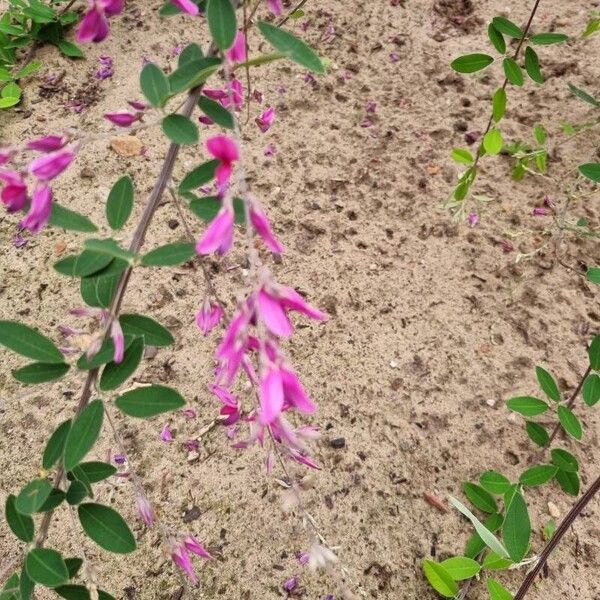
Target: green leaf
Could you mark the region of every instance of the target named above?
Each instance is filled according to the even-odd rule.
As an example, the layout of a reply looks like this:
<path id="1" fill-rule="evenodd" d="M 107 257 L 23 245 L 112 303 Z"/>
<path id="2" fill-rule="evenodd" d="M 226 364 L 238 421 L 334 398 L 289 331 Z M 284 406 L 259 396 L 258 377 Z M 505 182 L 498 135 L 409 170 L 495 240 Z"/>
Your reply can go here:
<path id="1" fill-rule="evenodd" d="M 98 229 L 92 221 L 87 217 L 77 212 L 62 206 L 56 202 L 53 202 L 49 221 L 49 225 L 67 230 L 89 233 L 96 232 Z"/>
<path id="2" fill-rule="evenodd" d="M 28 553 L 25 561 L 25 565 L 27 573 L 32 580 L 47 587 L 53 588 L 62 585 L 68 581 L 68 571 L 65 563 L 61 555 L 55 550 L 43 548 L 37 548 L 32 550 Z"/>
<path id="3" fill-rule="evenodd" d="M 590 267 L 587 272 L 586 275 L 587 280 L 595 284 L 600 285 L 600 268 L 596 267 Z"/>
<path id="4" fill-rule="evenodd" d="M 502 544 L 490 530 L 480 522 L 470 510 L 459 501 L 456 498 L 450 497 L 450 503 L 465 516 L 471 521 L 477 533 L 488 547 L 497 554 L 505 558 L 509 557 L 508 553 Z"/>
<path id="5" fill-rule="evenodd" d="M 543 33 L 534 35 L 529 38 L 529 42 L 535 45 L 548 45 L 560 43 L 567 41 L 569 37 L 568 35 L 560 33 Z"/>
<path id="6" fill-rule="evenodd" d="M 539 58 L 537 54 L 532 48 L 528 46 L 525 51 L 525 68 L 530 78 L 535 82 L 539 84 L 544 84 L 544 79 L 542 74 L 540 68 Z"/>
<path id="7" fill-rule="evenodd" d="M 455 581 L 460 581 L 472 578 L 478 574 L 481 568 L 480 564 L 476 561 L 470 558 L 464 557 L 453 557 L 442 561 L 441 565 L 452 578 Z"/>
<path id="8" fill-rule="evenodd" d="M 547 135 L 545 130 L 542 125 L 538 124 L 536 124 L 533 130 L 534 136 L 536 140 L 539 145 L 543 145 L 545 144 L 547 139 Z"/>
<path id="9" fill-rule="evenodd" d="M 600 371 L 600 335 L 596 335 L 592 341 L 588 349 L 588 354 L 591 368 L 596 371 Z"/>
<path id="10" fill-rule="evenodd" d="M 128 416 L 140 418 L 149 418 L 163 413 L 172 411 L 183 407 L 185 402 L 181 395 L 174 389 L 160 385 L 153 385 L 147 387 L 135 389 L 124 393 L 115 402 L 116 406 Z"/>
<path id="11" fill-rule="evenodd" d="M 132 179 L 127 174 L 118 180 L 113 186 L 108 196 L 106 207 L 106 215 L 108 223 L 113 230 L 119 230 L 124 226 L 131 214 L 134 202 L 134 188 Z"/>
<path id="12" fill-rule="evenodd" d="M 6 97 L 4 98 L 0 98 L 0 108 L 9 108 L 16 105 L 20 102 L 20 97 Z"/>
<path id="13" fill-rule="evenodd" d="M 543 426 L 533 422 L 529 421 L 526 424 L 526 430 L 529 437 L 536 444 L 541 447 L 545 447 L 549 442 L 549 435 L 546 430 Z"/>
<path id="14" fill-rule="evenodd" d="M 600 399 L 600 376 L 596 374 L 590 374 L 584 382 L 582 389 L 582 394 L 584 401 L 587 405 L 591 407 L 595 405 Z"/>
<path id="15" fill-rule="evenodd" d="M 489 594 L 490 594 L 490 600 L 513 600 L 513 595 L 505 588 L 498 582 L 493 579 L 488 578 L 486 582 Z"/>
<path id="16" fill-rule="evenodd" d="M 470 558 L 474 558 L 478 557 L 482 550 L 486 549 L 486 545 L 477 532 L 474 532 L 468 540 L 465 550 L 465 555 Z M 503 520 L 503 516 L 499 514 L 495 514 L 488 517 L 482 525 L 491 532 L 497 531 L 501 527 Z"/>
<path id="17" fill-rule="evenodd" d="M 505 518 L 502 529 L 503 540 L 510 558 L 515 562 L 520 562 L 525 556 L 528 550 L 531 533 L 531 525 L 526 504 L 521 494 L 516 493 L 507 509 Z"/>
<path id="18" fill-rule="evenodd" d="M 50 470 L 54 465 L 62 455 L 64 450 L 64 446 L 71 426 L 71 419 L 68 419 L 59 425 L 50 437 L 45 447 L 42 459 L 42 465 L 45 470 Z"/>
<path id="19" fill-rule="evenodd" d="M 491 570 L 504 570 L 508 568 L 514 564 L 510 559 L 503 558 L 499 556 L 494 552 L 490 552 L 486 557 L 482 565 L 484 569 Z"/>
<path id="20" fill-rule="evenodd" d="M 208 117 L 216 124 L 224 128 L 232 130 L 234 129 L 234 119 L 231 113 L 219 103 L 205 96 L 201 96 L 198 102 L 198 106 L 204 113 Z"/>
<path id="21" fill-rule="evenodd" d="M 464 482 L 463 487 L 464 493 L 473 505 L 483 511 L 489 513 L 497 513 L 497 505 L 495 500 L 492 495 L 483 488 L 470 482 Z"/>
<path id="22" fill-rule="evenodd" d="M 493 114 L 492 112 L 493 119 L 496 123 L 500 121 L 504 116 L 506 112 L 507 100 L 507 96 L 506 92 L 504 88 L 499 88 L 494 94 L 492 102 Z"/>
<path id="23" fill-rule="evenodd" d="M 483 139 L 483 145 L 485 150 L 488 155 L 496 155 L 500 153 L 502 149 L 503 145 L 503 139 L 500 131 L 495 128 L 491 128 L 485 135 Z"/>
<path id="24" fill-rule="evenodd" d="M 58 587 L 54 591 L 60 596 L 66 600 L 91 600 L 91 597 L 90 593 L 86 587 L 82 585 L 70 584 Z M 115 600 L 113 596 L 101 590 L 98 590 L 98 600 Z"/>
<path id="25" fill-rule="evenodd" d="M 58 47 L 63 54 L 71 58 L 83 58 L 84 54 L 81 48 L 75 44 L 67 41 L 63 40 L 59 42 Z"/>
<path id="26" fill-rule="evenodd" d="M 290 59 L 313 72 L 321 74 L 325 73 L 325 68 L 320 58 L 307 44 L 288 32 L 280 28 L 260 20 L 257 25 L 261 33 L 274 48 L 290 57 Z"/>
<path id="27" fill-rule="evenodd" d="M 536 366 L 536 373 L 537 379 L 541 388 L 548 397 L 552 400 L 556 402 L 560 402 L 560 392 L 556 383 L 554 379 L 550 373 L 540 366 Z"/>
<path id="28" fill-rule="evenodd" d="M 65 493 L 61 490 L 53 487 L 43 505 L 35 512 L 39 513 L 43 513 L 54 509 L 62 503 L 65 498 Z"/>
<path id="29" fill-rule="evenodd" d="M 9 321 L 0 321 L 0 344 L 17 353 L 28 358 L 41 362 L 50 363 L 63 363 L 64 359 L 63 355 L 51 341 L 36 330 L 17 322 Z"/>
<path id="30" fill-rule="evenodd" d="M 554 478 L 558 470 L 558 467 L 551 465 L 537 465 L 528 469 L 521 474 L 519 481 L 522 485 L 530 487 L 543 485 Z"/>
<path id="31" fill-rule="evenodd" d="M 524 33 L 521 28 L 508 19 L 502 16 L 493 18 L 492 23 L 497 30 L 502 33 L 512 38 L 519 39 L 523 37 Z"/>
<path id="32" fill-rule="evenodd" d="M 561 405 L 558 408 L 558 415 L 560 423 L 564 430 L 575 439 L 579 441 L 582 439 L 583 431 L 581 423 L 572 410 L 565 406 Z"/>
<path id="33" fill-rule="evenodd" d="M 217 71 L 222 63 L 221 59 L 214 57 L 207 57 L 185 63 L 179 66 L 169 77 L 169 83 L 171 94 L 176 94 L 196 86 L 204 82 L 213 74 Z"/>
<path id="34" fill-rule="evenodd" d="M 600 107 L 600 101 L 599 101 L 588 93 L 582 89 L 577 87 L 570 83 L 568 85 L 570 91 L 576 96 L 580 99 L 589 104 L 597 108 Z"/>
<path id="35" fill-rule="evenodd" d="M 480 485 L 491 494 L 500 495 L 504 494 L 511 486 L 510 481 L 503 475 L 494 471 L 486 471 L 480 477 Z"/>
<path id="36" fill-rule="evenodd" d="M 66 501 L 71 505 L 76 505 L 82 502 L 88 494 L 88 489 L 85 484 L 78 480 L 74 480 L 70 484 L 66 494 Z"/>
<path id="37" fill-rule="evenodd" d="M 115 240 L 109 238 L 107 239 L 89 239 L 85 240 L 84 244 L 87 249 L 92 250 L 98 253 L 102 253 L 113 258 L 118 258 L 131 263 L 136 255 L 132 252 L 121 248 Z"/>
<path id="38" fill-rule="evenodd" d="M 192 121 L 183 115 L 175 114 L 171 114 L 164 118 L 162 122 L 162 129 L 166 136 L 173 142 L 177 144 L 184 145 L 197 144 L 199 137 L 198 128 Z"/>
<path id="39" fill-rule="evenodd" d="M 188 261 L 195 256 L 195 245 L 192 243 L 173 243 L 162 246 L 151 251 L 142 257 L 141 264 L 147 266 L 176 266 Z"/>
<path id="40" fill-rule="evenodd" d="M 501 32 L 496 29 L 493 23 L 490 23 L 488 27 L 488 36 L 490 41 L 494 47 L 500 54 L 504 54 L 506 51 L 506 43 L 503 36 Z"/>
<path id="41" fill-rule="evenodd" d="M 102 391 L 108 391 L 116 389 L 134 374 L 142 359 L 144 351 L 144 341 L 142 337 L 134 339 L 124 354 L 123 360 L 119 363 L 111 362 L 106 365 L 102 373 L 99 386 Z"/>
<path id="42" fill-rule="evenodd" d="M 215 175 L 215 170 L 221 161 L 216 160 L 212 160 L 200 165 L 185 176 L 178 189 L 180 193 L 191 191 L 213 180 Z"/>
<path id="43" fill-rule="evenodd" d="M 490 66 L 494 61 L 493 57 L 485 54 L 477 53 L 464 55 L 457 58 L 451 62 L 451 68 L 459 73 L 468 74 L 480 71 Z"/>
<path id="44" fill-rule="evenodd" d="M 445 568 L 440 564 L 426 559 L 423 564 L 424 573 L 427 579 L 436 592 L 447 598 L 454 598 L 459 589 L 457 584 L 452 578 Z"/>
<path id="45" fill-rule="evenodd" d="M 89 276 L 105 268 L 114 259 L 110 255 L 90 250 L 84 250 L 81 254 L 68 256 L 54 264 L 54 268 L 60 273 L 69 276 L 84 277 Z"/>
<path id="46" fill-rule="evenodd" d="M 13 495 L 8 495 L 5 506 L 5 519 L 11 530 L 17 538 L 24 542 L 32 542 L 34 538 L 34 522 L 30 515 L 21 514 L 16 508 L 16 497 Z"/>
<path id="47" fill-rule="evenodd" d="M 78 573 L 80 569 L 83 564 L 83 560 L 80 558 L 68 558 L 64 559 L 68 570 L 69 575 L 69 579 L 74 578 Z"/>
<path id="48" fill-rule="evenodd" d="M 200 60 L 204 57 L 203 51 L 199 45 L 195 43 L 190 43 L 183 49 L 178 58 L 178 66 L 179 68 L 188 63 Z"/>
<path id="49" fill-rule="evenodd" d="M 20 600 L 20 587 L 19 576 L 15 573 L 7 580 L 4 586 L 0 592 L 0 600 Z"/>
<path id="50" fill-rule="evenodd" d="M 548 410 L 549 406 L 543 401 L 534 397 L 528 396 L 523 396 L 521 397 L 516 397 L 508 400 L 507 405 L 509 409 L 526 417 L 531 417 L 543 414 Z"/>
<path id="51" fill-rule="evenodd" d="M 579 465 L 577 460 L 575 456 L 565 450 L 561 449 L 552 449 L 551 452 L 552 463 L 557 466 L 560 470 L 568 472 L 577 472 L 579 469 Z"/>
<path id="52" fill-rule="evenodd" d="M 96 399 L 87 406 L 76 419 L 71 427 L 66 439 L 64 453 L 64 466 L 66 471 L 71 471 L 86 455 L 94 445 L 99 437 L 102 426 L 104 414 L 104 407 L 101 399 Z"/>
<path id="53" fill-rule="evenodd" d="M 503 60 L 503 68 L 506 78 L 511 83 L 515 85 L 521 87 L 524 83 L 524 76 L 521 68 L 514 59 L 508 57 Z"/>
<path id="54" fill-rule="evenodd" d="M 143 337 L 145 345 L 150 346 L 162 347 L 171 345 L 175 342 L 172 334 L 166 328 L 147 316 L 136 314 L 122 314 L 119 320 L 125 336 L 139 336 Z"/>
<path id="55" fill-rule="evenodd" d="M 81 524 L 86 534 L 97 544 L 104 549 L 117 554 L 125 554 L 133 552 L 136 548 L 136 543 L 133 535 L 127 524 L 120 515 L 120 514 L 110 507 L 93 503 L 85 503 L 78 506 L 78 513 Z"/>
<path id="56" fill-rule="evenodd" d="M 473 164 L 474 158 L 472 154 L 469 150 L 461 148 L 454 148 L 451 155 L 453 160 L 459 163 L 469 165 Z"/>
<path id="57" fill-rule="evenodd" d="M 21 569 L 19 585 L 20 599 L 18 600 L 31 600 L 35 586 L 35 582 L 31 579 L 27 573 L 26 568 L 24 563 Z M 2 597 L 0 593 L 0 598 Z"/>
<path id="58" fill-rule="evenodd" d="M 22 95 L 22 91 L 20 87 L 15 82 L 10 82 L 2 88 L 1 95 L 4 98 L 20 98 Z"/>
<path id="59" fill-rule="evenodd" d="M 600 183 L 600 163 L 587 163 L 579 166 L 579 172 L 585 177 L 597 183 Z"/>
<path id="60" fill-rule="evenodd" d="M 237 28 L 235 10 L 230 0 L 207 0 L 206 15 L 212 39 L 219 50 L 223 51 L 229 49 L 233 44 L 237 32 Z"/>
<path id="61" fill-rule="evenodd" d="M 107 479 L 116 473 L 117 469 L 111 464 L 99 461 L 90 461 L 88 462 L 84 462 L 79 464 L 76 469 L 79 475 L 83 474 L 89 483 L 95 483 Z"/>
<path id="62" fill-rule="evenodd" d="M 45 383 L 59 379 L 65 375 L 70 368 L 68 364 L 50 363 L 33 363 L 19 369 L 11 371 L 13 376 L 19 382 L 27 385 Z"/>
<path id="63" fill-rule="evenodd" d="M 566 471 L 559 469 L 555 477 L 561 488 L 568 494 L 575 497 L 579 494 L 580 488 L 580 482 L 578 474 L 575 472 Z"/>
<path id="64" fill-rule="evenodd" d="M 170 88 L 168 79 L 159 67 L 153 63 L 148 63 L 143 67 L 140 77 L 140 85 L 145 97 L 153 107 L 158 108 L 163 107 L 170 94 Z"/>
<path id="65" fill-rule="evenodd" d="M 15 503 L 16 510 L 25 515 L 30 515 L 39 510 L 52 491 L 52 485 L 44 479 L 36 479 L 27 484 L 21 491 L 17 497 Z"/>

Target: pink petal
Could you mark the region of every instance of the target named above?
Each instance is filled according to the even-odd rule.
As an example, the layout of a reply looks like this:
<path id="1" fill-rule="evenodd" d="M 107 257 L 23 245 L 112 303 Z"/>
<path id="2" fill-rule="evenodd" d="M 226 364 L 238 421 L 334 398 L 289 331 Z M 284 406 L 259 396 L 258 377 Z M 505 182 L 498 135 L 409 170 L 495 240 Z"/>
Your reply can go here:
<path id="1" fill-rule="evenodd" d="M 288 369 L 281 369 L 282 379 L 284 390 L 285 400 L 293 406 L 299 411 L 303 413 L 308 414 L 315 412 L 317 408 L 315 404 L 310 400 L 296 374 Z"/>
<path id="2" fill-rule="evenodd" d="M 267 4 L 270 11 L 276 16 L 280 16 L 282 13 L 283 9 L 282 5 L 281 0 L 267 0 Z"/>
<path id="3" fill-rule="evenodd" d="M 239 152 L 236 142 L 224 135 L 218 135 L 206 140 L 206 149 L 213 157 L 226 163 L 230 163 L 239 159 Z"/>
<path id="4" fill-rule="evenodd" d="M 283 405 L 284 397 L 282 380 L 280 370 L 276 367 L 269 367 L 263 375 L 260 385 L 260 394 L 259 392 L 261 410 L 260 417 L 262 423 L 269 424 L 276 420 L 281 412 Z"/>
<path id="5" fill-rule="evenodd" d="M 233 236 L 234 214 L 232 208 L 222 208 L 217 215 L 211 222 L 208 228 L 196 245 L 196 252 L 199 254 L 210 254 L 217 251 L 223 255 L 230 247 L 232 242 Z"/>
<path id="6" fill-rule="evenodd" d="M 213 558 L 204 547 L 197 539 L 192 536 L 188 536 L 185 541 L 184 544 L 187 550 L 203 558 L 207 559 L 211 559 Z"/>
<path id="7" fill-rule="evenodd" d="M 107 36 L 109 31 L 109 27 L 104 13 L 94 7 L 89 10 L 81 21 L 77 31 L 76 38 L 78 42 L 98 42 L 103 41 Z"/>
<path id="8" fill-rule="evenodd" d="M 35 177 L 41 180 L 50 180 L 56 177 L 64 171 L 71 163 L 76 156 L 69 150 L 62 150 L 41 156 L 30 163 L 29 168 L 29 172 Z"/>
<path id="9" fill-rule="evenodd" d="M 50 217 L 52 208 L 52 199 L 53 197 L 51 188 L 46 185 L 36 188 L 33 194 L 30 208 L 27 214 L 20 224 L 22 228 L 27 229 L 32 233 L 38 233 L 47 223 Z"/>
<path id="10" fill-rule="evenodd" d="M 226 53 L 227 58 L 233 63 L 241 63 L 245 61 L 247 56 L 246 49 L 246 38 L 244 34 L 241 30 L 238 30 L 233 46 L 229 49 Z"/>
<path id="11" fill-rule="evenodd" d="M 65 137 L 52 135 L 49 135 L 31 140 L 27 143 L 27 148 L 32 150 L 46 152 L 50 152 L 58 150 L 64 146 L 67 140 Z"/>
<path id="12" fill-rule="evenodd" d="M 181 11 L 191 15 L 196 16 L 199 14 L 199 7 L 190 0 L 171 0 L 171 3 L 179 8 Z"/>
<path id="13" fill-rule="evenodd" d="M 293 327 L 280 301 L 269 294 L 262 288 L 257 296 L 257 308 L 261 319 L 269 330 L 274 334 L 283 337 L 289 337 L 293 332 Z"/>
<path id="14" fill-rule="evenodd" d="M 327 320 L 327 315 L 307 303 L 298 292 L 292 288 L 287 287 L 282 289 L 279 293 L 282 299 L 282 303 L 287 309 L 296 311 L 316 320 Z"/>
<path id="15" fill-rule="evenodd" d="M 270 223 L 266 215 L 256 203 L 253 203 L 250 209 L 250 219 L 255 229 L 271 252 L 278 254 L 282 253 L 284 249 L 280 242 L 276 238 L 272 231 Z"/>
<path id="16" fill-rule="evenodd" d="M 127 112 L 122 112 L 118 113 L 105 113 L 103 117 L 120 127 L 129 127 L 138 120 L 138 116 Z"/>
<path id="17" fill-rule="evenodd" d="M 114 355 L 113 360 L 116 364 L 122 362 L 124 355 L 124 338 L 123 331 L 117 318 L 112 321 L 110 335 L 114 345 Z"/>

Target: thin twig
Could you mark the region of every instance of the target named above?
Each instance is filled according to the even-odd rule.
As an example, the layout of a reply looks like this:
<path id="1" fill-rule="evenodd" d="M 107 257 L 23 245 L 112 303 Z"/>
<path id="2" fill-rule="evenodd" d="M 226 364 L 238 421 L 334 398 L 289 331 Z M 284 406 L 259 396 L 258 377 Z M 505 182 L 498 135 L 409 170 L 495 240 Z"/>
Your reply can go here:
<path id="1" fill-rule="evenodd" d="M 292 16 L 295 12 L 301 9 L 308 1 L 309 0 L 301 0 L 288 14 L 277 23 L 277 26 L 280 27 L 284 25 Z"/>
<path id="2" fill-rule="evenodd" d="M 548 558 L 576 519 L 582 512 L 595 495 L 600 489 L 600 475 L 572 508 L 560 524 L 555 533 L 542 552 L 535 566 L 527 575 L 513 599 L 516 600 L 523 600 L 527 592 L 546 563 Z"/>

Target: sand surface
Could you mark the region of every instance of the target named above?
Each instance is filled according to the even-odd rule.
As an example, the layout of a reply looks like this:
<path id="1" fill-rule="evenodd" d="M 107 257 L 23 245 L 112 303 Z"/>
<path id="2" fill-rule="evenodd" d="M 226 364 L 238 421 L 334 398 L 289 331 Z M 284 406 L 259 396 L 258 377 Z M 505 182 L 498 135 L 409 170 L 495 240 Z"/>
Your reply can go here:
<path id="1" fill-rule="evenodd" d="M 424 494 L 461 496 L 461 482 L 494 468 L 516 479 L 521 471 L 544 458 L 526 438 L 521 419 L 510 418 L 504 402 L 513 395 L 536 393 L 534 366 L 540 364 L 555 373 L 564 392 L 573 390 L 586 366 L 585 344 L 599 328 L 598 292 L 580 276 L 600 255 L 595 242 L 566 241 L 558 263 L 551 246 L 533 259 L 515 264 L 516 252 L 531 252 L 545 241 L 540 232 L 550 222 L 530 216 L 545 194 L 560 196 L 553 182 L 530 177 L 515 185 L 507 158 L 485 160 L 476 192 L 492 197 L 475 229 L 454 223 L 441 207 L 459 171 L 449 158 L 451 147 L 464 144 L 464 131 L 482 131 L 488 119 L 490 95 L 501 81 L 498 69 L 481 79 L 453 75 L 447 64 L 459 53 L 486 49 L 485 23 L 500 12 L 523 24 L 531 3 L 457 0 L 343 1 L 309 1 L 307 39 L 332 62 L 329 74 L 312 85 L 292 63 L 270 65 L 254 71 L 252 84 L 278 112 L 274 127 L 263 136 L 252 122 L 262 108 L 254 103 L 243 135 L 251 185 L 268 210 L 286 250 L 282 263 L 271 266 L 278 281 L 296 287 L 331 316 L 324 325 L 302 322 L 286 348 L 320 410 L 316 419 L 324 429 L 314 453 L 323 468 L 304 497 L 307 507 L 367 599 L 435 599 L 421 572 L 422 559 L 460 553 L 471 529 L 453 510 L 444 514 L 425 501 Z M 309 541 L 296 515 L 282 513 L 282 488 L 264 474 L 262 452 L 232 450 L 222 428 L 206 433 L 193 463 L 182 445 L 215 417 L 218 407 L 208 391 L 216 334 L 204 340 L 193 324 L 202 293 L 193 270 L 183 267 L 134 273 L 123 310 L 145 312 L 172 328 L 177 344 L 143 361 L 135 379 L 178 387 L 200 416 L 192 421 L 177 413 L 169 419 L 176 441 L 163 444 L 158 435 L 166 419 L 136 422 L 112 411 L 133 465 L 141 474 L 165 524 L 195 533 L 217 557 L 200 569 L 201 587 L 192 590 L 162 553 L 159 533 L 134 525 L 141 550 L 132 556 L 115 558 L 94 546 L 73 528 L 65 509 L 57 513 L 51 529 L 51 544 L 68 554 L 85 548 L 103 586 L 118 599 L 218 598 L 253 600 L 285 597 L 281 583 L 297 573 L 307 600 L 340 591 L 329 577 L 313 575 L 294 558 Z M 140 96 L 136 82 L 144 56 L 165 67 L 176 65 L 174 47 L 206 36 L 200 24 L 178 16 L 166 22 L 157 16 L 158 0 L 130 0 L 106 43 L 86 49 L 86 59 L 71 63 L 46 46 L 38 52 L 45 68 L 26 83 L 24 101 L 17 111 L 0 111 L 0 138 L 6 144 L 73 127 L 95 133 L 111 130 L 101 116 Z M 79 249 L 82 237 L 51 228 L 18 249 L 12 244 L 17 219 L 1 212 L 0 318 L 19 319 L 58 339 L 57 325 L 72 322 L 67 309 L 81 304 L 76 283 L 52 271 L 53 262 Z M 32 391 L 18 386 L 8 371 L 24 362 L 2 351 L 0 422 L 0 503 L 38 473 L 44 440 L 60 422 L 71 416 L 83 383 L 83 374 Z M 568 93 L 567 81 L 598 93 L 600 37 L 541 49 L 547 85 L 512 90 L 504 131 L 509 139 L 531 139 L 531 125 L 540 121 L 559 141 L 561 121 L 583 122 L 591 116 L 586 106 Z M 136 181 L 138 216 L 160 166 L 167 144 L 157 130 L 139 132 L 144 155 L 121 157 L 105 140 L 86 146 L 72 169 L 56 185 L 57 200 L 105 225 L 104 203 L 111 184 L 125 171 Z M 546 578 L 530 594 L 531 600 L 600 599 L 600 510 L 596 501 L 573 527 L 551 560 Z M 535 27 L 579 35 L 595 2 L 544 0 Z M 582 458 L 583 486 L 599 475 L 599 412 L 577 407 L 586 431 L 583 443 L 559 442 Z M 552 151 L 551 175 L 567 179 L 570 166 L 593 159 L 598 135 L 589 133 Z M 244 282 L 242 241 L 224 262 L 214 261 L 215 283 L 230 309 Z M 553 485 L 529 492 L 536 550 L 542 549 L 541 527 L 549 518 L 547 502 L 552 499 L 563 516 L 574 502 Z M 147 248 L 185 238 L 175 206 L 166 196 L 148 235 Z M 132 485 L 122 478 L 98 486 L 98 497 L 135 519 Z M 22 552 L 3 521 L 0 525 L 0 555 L 3 561 Z M 185 149 L 175 172 L 176 179 L 205 159 L 202 149 Z M 600 212 L 597 193 L 571 211 L 597 225 Z M 114 58 L 115 76 L 100 82 L 94 78 L 100 54 Z M 108 429 L 93 456 L 101 459 L 118 451 Z M 501 580 L 514 590 L 524 573 L 501 575 Z M 478 583 L 468 595 L 473 600 L 488 598 Z M 65 105 L 71 101 L 88 105 L 79 115 Z M 505 254 L 500 242 L 510 238 L 517 251 Z M 264 157 L 266 144 L 276 145 L 274 157 Z M 48 85 L 48 74 L 61 74 L 58 84 Z M 370 100 L 378 105 L 375 114 L 365 113 Z M 204 226 L 194 221 L 196 236 Z"/>

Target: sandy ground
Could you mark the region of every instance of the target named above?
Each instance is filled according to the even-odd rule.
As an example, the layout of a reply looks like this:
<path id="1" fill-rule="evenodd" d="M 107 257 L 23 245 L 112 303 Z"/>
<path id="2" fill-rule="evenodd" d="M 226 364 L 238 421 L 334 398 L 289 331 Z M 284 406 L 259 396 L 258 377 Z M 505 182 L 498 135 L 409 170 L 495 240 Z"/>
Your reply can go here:
<path id="1" fill-rule="evenodd" d="M 542 459 L 527 440 L 520 420 L 511 419 L 503 401 L 515 394 L 536 392 L 534 366 L 541 363 L 556 374 L 565 393 L 573 389 L 585 367 L 585 344 L 599 327 L 598 295 L 580 275 L 600 254 L 593 242 L 570 241 L 562 246 L 563 267 L 549 248 L 531 261 L 515 264 L 516 253 L 504 254 L 499 243 L 512 231 L 522 234 L 511 241 L 522 253 L 535 249 L 546 221 L 529 216 L 545 195 L 561 194 L 550 181 L 511 182 L 506 158 L 485 160 L 477 192 L 493 197 L 476 229 L 455 224 L 440 206 L 459 172 L 448 158 L 451 147 L 463 144 L 464 131 L 481 130 L 487 120 L 490 95 L 501 80 L 497 69 L 482 79 L 453 76 L 447 65 L 458 53 L 486 48 L 484 23 L 502 11 L 519 24 L 525 21 L 529 3 L 411 0 L 362 2 L 329 0 L 309 3 L 307 38 L 333 63 L 330 73 L 312 86 L 297 66 L 279 63 L 254 72 L 253 84 L 278 111 L 277 122 L 264 137 L 250 120 L 244 131 L 252 187 L 266 205 L 287 251 L 281 264 L 272 265 L 278 281 L 298 287 L 332 316 L 326 324 L 302 324 L 287 348 L 320 410 L 318 420 L 325 432 L 314 453 L 323 467 L 304 501 L 366 598 L 423 600 L 436 597 L 422 577 L 420 562 L 433 554 L 438 560 L 461 551 L 471 529 L 454 511 L 443 514 L 424 500 L 424 493 L 461 495 L 461 482 L 493 467 L 516 479 L 523 469 Z M 174 444 L 166 445 L 158 437 L 165 418 L 142 423 L 115 416 L 133 464 L 142 475 L 165 524 L 196 533 L 218 557 L 201 569 L 201 587 L 182 591 L 183 579 L 162 555 L 159 534 L 135 525 L 141 551 L 127 558 L 114 558 L 83 539 L 62 511 L 51 528 L 51 543 L 68 554 L 85 548 L 105 588 L 120 599 L 227 598 L 245 600 L 285 597 L 281 583 L 298 573 L 305 599 L 339 592 L 330 578 L 316 576 L 298 565 L 294 554 L 306 548 L 307 538 L 296 515 L 282 514 L 280 485 L 264 476 L 260 451 L 236 452 L 220 429 L 204 436 L 197 461 L 190 463 L 181 444 L 214 418 L 217 408 L 208 391 L 215 338 L 202 339 L 192 321 L 202 295 L 192 270 L 179 269 L 134 273 L 124 310 L 146 312 L 172 328 L 178 342 L 142 363 L 137 380 L 165 382 L 180 389 L 200 414 L 196 421 L 173 415 Z M 72 127 L 94 132 L 110 130 L 101 115 L 139 97 L 137 79 L 143 57 L 174 66 L 173 47 L 198 38 L 191 20 L 175 18 L 166 24 L 157 17 L 158 1 L 129 0 L 125 16 L 114 20 L 112 37 L 103 45 L 87 49 L 87 60 L 69 63 L 50 48 L 40 50 L 44 71 L 28 82 L 20 110 L 0 113 L 1 141 L 11 142 Z M 58 339 L 57 324 L 69 322 L 67 308 L 80 304 L 76 284 L 51 270 L 53 261 L 80 248 L 81 236 L 49 229 L 19 250 L 13 246 L 16 218 L 0 215 L 0 318 L 21 319 Z M 0 502 L 38 473 L 44 440 L 57 424 L 72 414 L 82 383 L 81 375 L 35 391 L 20 389 L 8 372 L 22 361 L 2 352 L 0 422 Z M 559 136 L 559 121 L 583 122 L 590 116 L 585 106 L 567 93 L 567 80 L 598 93 L 600 38 L 541 50 L 547 85 L 513 90 L 504 130 L 511 139 L 529 136 L 532 123 L 541 122 Z M 136 180 L 138 215 L 165 153 L 165 141 L 156 131 L 140 132 L 146 156 L 120 157 L 103 141 L 86 147 L 56 188 L 58 201 L 103 222 L 104 200 L 113 182 L 125 170 Z M 550 562 L 548 577 L 530 593 L 531 600 L 600 599 L 600 511 L 596 501 L 574 526 Z M 578 35 L 596 2 L 545 0 L 535 25 Z M 584 486 L 599 474 L 598 413 L 578 407 L 586 432 L 583 444 L 559 442 L 582 457 Z M 562 178 L 572 164 L 593 159 L 597 137 L 590 133 L 553 151 L 552 174 Z M 572 503 L 557 487 L 529 492 L 534 528 L 533 547 L 542 548 L 540 528 L 548 518 L 547 502 L 552 499 L 564 516 Z M 224 264 L 214 263 L 215 282 L 230 308 L 244 280 L 240 269 L 225 269 L 244 260 L 240 243 Z M 147 247 L 184 238 L 174 205 L 165 198 L 152 226 Z M 132 486 L 123 480 L 100 485 L 98 497 L 134 519 Z M 0 554 L 5 560 L 21 552 L 5 524 L 0 522 Z M 94 78 L 100 53 L 114 57 L 115 77 L 99 82 Z M 598 193 L 571 210 L 598 225 Z M 184 150 L 176 177 L 204 159 L 199 149 Z M 100 458 L 117 451 L 108 430 L 94 455 Z M 361 127 L 369 100 L 378 103 L 370 128 Z M 78 115 L 64 105 L 71 100 L 90 105 Z M 523 573 L 500 577 L 514 590 Z M 53 89 L 44 79 L 49 73 L 64 75 Z M 486 597 L 480 583 L 469 593 L 472 600 Z M 274 158 L 262 155 L 268 142 L 277 146 Z M 344 437 L 346 446 L 335 449 L 330 441 Z"/>

